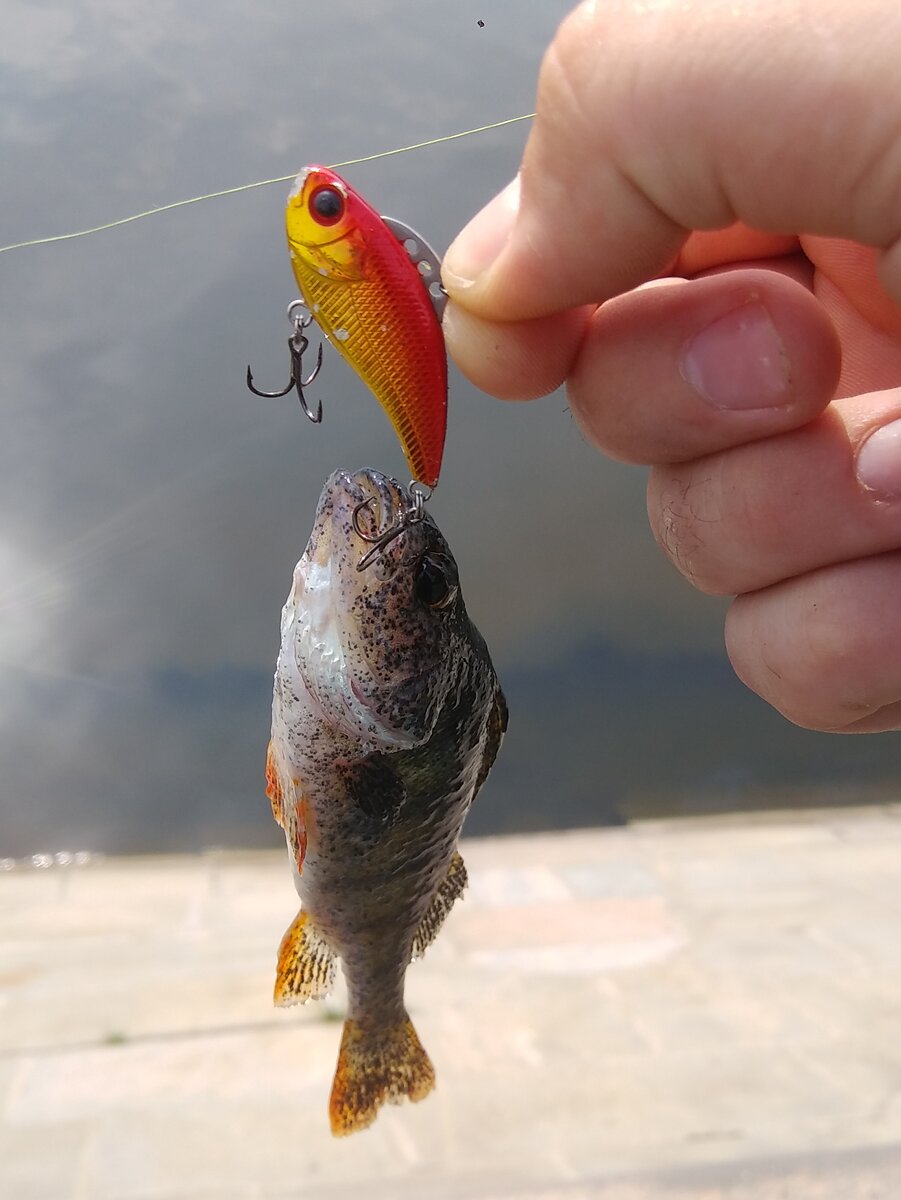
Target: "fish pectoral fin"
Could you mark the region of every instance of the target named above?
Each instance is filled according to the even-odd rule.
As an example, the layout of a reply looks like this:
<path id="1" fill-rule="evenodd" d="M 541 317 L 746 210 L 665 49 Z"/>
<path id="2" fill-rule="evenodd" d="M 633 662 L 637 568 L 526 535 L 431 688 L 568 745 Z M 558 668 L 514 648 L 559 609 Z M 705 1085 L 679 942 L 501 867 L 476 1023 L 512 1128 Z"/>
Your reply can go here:
<path id="1" fill-rule="evenodd" d="M 273 748 L 271 741 L 267 749 L 266 764 L 266 794 L 270 801 L 274 818 L 279 827 L 284 828 L 284 809 L 282 788 L 276 766 Z"/>
<path id="2" fill-rule="evenodd" d="M 455 851 L 451 860 L 447 874 L 414 935 L 411 953 L 413 959 L 421 957 L 435 938 L 457 898 L 461 895 L 467 884 L 467 871 L 461 855 Z"/>
<path id="3" fill-rule="evenodd" d="M 301 909 L 283 937 L 279 949 L 273 999 L 276 1006 L 285 1007 L 323 997 L 330 991 L 334 981 L 336 966 L 335 955 L 307 913 Z"/>
<path id="4" fill-rule="evenodd" d="M 498 687 L 487 725 L 482 764 L 477 781 L 474 794 L 477 794 L 487 777 L 494 763 L 506 730 L 508 722 L 508 711 L 505 698 L 502 692 Z"/>
<path id="5" fill-rule="evenodd" d="M 399 1103 L 406 1097 L 415 1102 L 424 1099 L 434 1087 L 435 1079 L 434 1069 L 408 1016 L 404 1013 L 404 1019 L 395 1025 L 372 1028 L 350 1018 L 345 1022 L 329 1106 L 331 1129 L 334 1136 L 345 1136 L 373 1124 L 382 1103 Z"/>
<path id="6" fill-rule="evenodd" d="M 304 794 L 301 780 L 296 777 L 286 779 L 279 766 L 276 750 L 271 740 L 267 749 L 266 766 L 266 793 L 271 803 L 273 816 L 276 822 L 285 831 L 286 840 L 294 858 L 297 874 L 301 875 L 308 843 L 309 805 L 308 797 Z"/>

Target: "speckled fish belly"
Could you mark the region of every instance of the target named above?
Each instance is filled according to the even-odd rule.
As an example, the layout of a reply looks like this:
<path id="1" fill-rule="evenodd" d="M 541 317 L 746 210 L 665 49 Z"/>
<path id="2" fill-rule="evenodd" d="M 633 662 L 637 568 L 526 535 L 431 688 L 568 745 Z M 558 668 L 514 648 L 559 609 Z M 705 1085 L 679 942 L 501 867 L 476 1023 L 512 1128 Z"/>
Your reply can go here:
<path id="1" fill-rule="evenodd" d="M 429 513 L 406 526 L 362 572 L 356 565 L 369 544 L 363 539 L 393 525 L 411 503 L 410 491 L 375 471 L 336 472 L 324 486 L 307 549 L 295 569 L 292 589 L 283 610 L 266 775 L 274 816 L 284 832 L 301 908 L 281 941 L 274 996 L 278 1005 L 301 1003 L 328 993 L 339 959 L 348 985 L 348 1009 L 329 1106 L 332 1132 L 345 1135 L 372 1124 L 382 1103 L 424 1099 L 434 1085 L 435 1071 L 404 1008 L 406 967 L 429 946 L 467 881 L 457 844 L 466 813 L 489 772 L 506 727 L 506 706 L 485 644 L 466 614 L 452 553 Z"/>
<path id="2" fill-rule="evenodd" d="M 421 276 L 404 247 L 379 214 L 336 173 L 324 167 L 310 166 L 299 174 L 286 208 L 286 229 L 293 270 L 304 301 L 328 338 L 368 385 L 386 411 L 396 431 L 414 479 L 432 488 L 437 484 L 443 455 L 447 416 L 447 361 L 441 325 Z"/>

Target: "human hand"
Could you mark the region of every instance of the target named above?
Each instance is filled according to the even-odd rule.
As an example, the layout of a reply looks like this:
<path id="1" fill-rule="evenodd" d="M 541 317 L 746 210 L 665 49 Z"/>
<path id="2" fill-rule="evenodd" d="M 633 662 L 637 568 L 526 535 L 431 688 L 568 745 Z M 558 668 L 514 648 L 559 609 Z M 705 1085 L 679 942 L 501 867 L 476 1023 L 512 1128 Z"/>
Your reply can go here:
<path id="1" fill-rule="evenodd" d="M 891 0 L 752 0 L 734 5 L 709 0 L 583 3 L 562 25 L 541 66 L 537 111 L 518 179 L 476 216 L 445 256 L 447 344 L 460 367 L 477 386 L 502 398 L 534 398 L 566 380 L 571 410 L 588 439 L 614 458 L 651 465 L 647 509 L 656 538 L 673 563 L 700 591 L 736 595 L 726 621 L 726 646 L 738 676 L 791 720 L 813 729 L 853 732 L 901 729 L 901 94 L 896 83 L 901 7 Z"/>

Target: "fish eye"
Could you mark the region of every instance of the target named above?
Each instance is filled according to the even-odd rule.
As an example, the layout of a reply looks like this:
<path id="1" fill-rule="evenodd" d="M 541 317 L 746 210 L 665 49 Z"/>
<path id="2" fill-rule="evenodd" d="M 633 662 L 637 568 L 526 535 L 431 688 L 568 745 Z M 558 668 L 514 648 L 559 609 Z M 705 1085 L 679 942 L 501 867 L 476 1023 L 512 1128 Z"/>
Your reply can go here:
<path id="1" fill-rule="evenodd" d="M 455 597 L 457 589 L 448 579 L 443 569 L 429 555 L 423 555 L 417 564 L 414 585 L 414 590 L 418 599 L 429 608 L 440 609 L 447 607 Z"/>
<path id="2" fill-rule="evenodd" d="M 336 223 L 344 213 L 344 198 L 335 188 L 328 186 L 321 186 L 312 193 L 310 200 L 310 211 L 319 224 L 330 225 Z"/>

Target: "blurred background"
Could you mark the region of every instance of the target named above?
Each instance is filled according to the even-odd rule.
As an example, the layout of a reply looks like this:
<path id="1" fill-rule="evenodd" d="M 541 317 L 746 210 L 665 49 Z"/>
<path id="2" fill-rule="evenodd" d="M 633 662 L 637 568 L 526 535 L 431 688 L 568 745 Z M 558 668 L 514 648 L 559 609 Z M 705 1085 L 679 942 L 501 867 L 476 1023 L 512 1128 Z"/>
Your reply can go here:
<path id="1" fill-rule="evenodd" d="M 325 422 L 311 428 L 293 398 L 258 400 L 243 385 L 248 361 L 261 388 L 281 387 L 288 368 L 286 304 L 297 295 L 283 244 L 285 183 L 165 212 L 94 236 L 0 253 L 0 859 L 70 851 L 135 852 L 281 844 L 262 787 L 279 616 L 323 481 L 333 468 L 370 465 L 405 478 L 403 456 L 378 405 L 329 347 L 311 399 L 323 398 Z M 452 370 L 444 477 L 430 508 L 456 552 L 469 611 L 490 644 L 511 708 L 510 736 L 467 825 L 471 834 L 616 823 L 641 815 L 894 799 L 898 781 L 897 736 L 838 738 L 794 729 L 733 679 L 722 645 L 722 603 L 697 596 L 660 558 L 644 521 L 644 471 L 604 461 L 583 443 L 561 393 L 528 405 L 504 405 L 478 394 Z M 570 0 L 333 0 L 325 4 L 84 0 L 7 0 L 0 47 L 0 245 L 81 229 L 179 199 L 421 141 L 531 111 L 539 60 Z M 529 125 L 521 124 L 348 168 L 345 175 L 377 208 L 414 226 L 439 250 L 516 169 Z"/>

